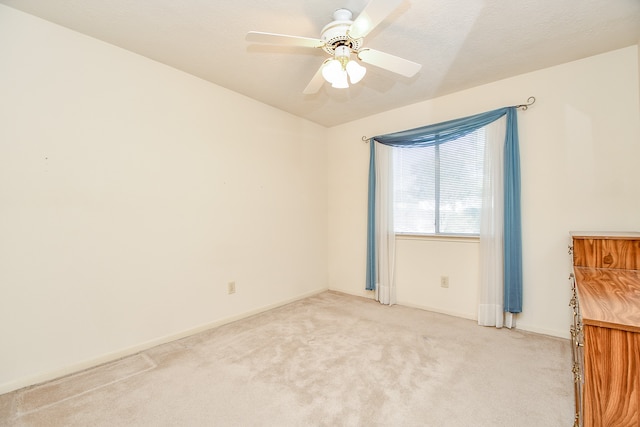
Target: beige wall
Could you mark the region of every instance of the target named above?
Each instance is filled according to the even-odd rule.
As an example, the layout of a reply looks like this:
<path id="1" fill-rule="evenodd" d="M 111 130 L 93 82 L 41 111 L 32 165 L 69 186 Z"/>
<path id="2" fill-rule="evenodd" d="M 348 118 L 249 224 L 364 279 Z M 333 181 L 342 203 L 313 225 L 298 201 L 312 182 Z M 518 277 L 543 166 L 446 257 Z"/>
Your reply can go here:
<path id="1" fill-rule="evenodd" d="M 0 5 L 0 271 L 0 393 L 98 363 L 195 330 L 327 289 L 327 204 L 325 128 L 274 109 L 158 63 Z M 226 295 L 228 281 L 236 281 L 237 293 Z"/>
<path id="2" fill-rule="evenodd" d="M 304 121 L 170 68 L 0 5 L 0 94 L 0 340 L 0 392 L 41 381 L 328 288 L 365 296 L 364 281 L 368 147 L 361 138 L 477 113 L 537 97 L 535 107 L 519 114 L 522 164 L 525 296 L 520 328 L 566 337 L 569 259 L 565 249 L 569 229 L 640 230 L 640 189 L 634 174 L 640 150 L 638 47 L 628 48 L 461 92 L 329 129 Z M 398 296 L 399 302 L 474 319 L 477 300 L 478 243 L 403 239 L 398 241 Z M 234 280 L 238 293 L 228 297 L 225 284 Z M 440 289 L 439 276 L 450 276 L 450 289 Z"/>
<path id="3" fill-rule="evenodd" d="M 527 111 L 518 112 L 522 176 L 524 306 L 517 324 L 520 328 L 564 337 L 568 336 L 569 313 L 567 305 L 569 294 L 567 278 L 570 271 L 570 261 L 567 252 L 569 230 L 640 230 L 640 188 L 637 177 L 637 166 L 640 155 L 640 111 L 638 95 L 638 47 L 627 48 L 486 85 L 349 123 L 329 130 L 329 288 L 353 294 L 372 296 L 364 290 L 366 247 L 366 203 L 369 148 L 360 138 L 430 124 L 524 102 L 530 95 L 537 98 L 535 105 Z M 398 303 L 425 307 L 438 311 L 476 318 L 478 275 L 477 249 L 470 243 L 398 240 L 397 271 Z M 439 276 L 450 275 L 450 289 L 440 288 Z"/>

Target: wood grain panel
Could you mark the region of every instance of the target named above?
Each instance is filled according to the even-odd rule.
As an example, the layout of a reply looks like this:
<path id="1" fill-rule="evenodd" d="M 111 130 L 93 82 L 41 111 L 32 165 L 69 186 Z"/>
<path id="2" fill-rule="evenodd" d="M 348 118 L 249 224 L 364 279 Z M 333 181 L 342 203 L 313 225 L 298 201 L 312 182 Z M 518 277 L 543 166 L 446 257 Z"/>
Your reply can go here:
<path id="1" fill-rule="evenodd" d="M 640 241 L 638 238 L 632 239 L 620 239 L 618 240 L 587 237 L 583 238 L 573 237 L 573 260 L 574 266 L 623 269 L 640 269 Z"/>
<path id="2" fill-rule="evenodd" d="M 604 269 L 585 267 L 574 267 L 577 291 L 583 324 L 615 328 L 640 333 L 640 270 Z"/>
<path id="3" fill-rule="evenodd" d="M 640 399 L 640 335 L 626 331 L 585 325 L 584 330 L 585 348 L 584 352 L 585 358 L 584 373 L 585 377 L 584 394 L 584 427 L 640 427 L 639 403 Z"/>
<path id="4" fill-rule="evenodd" d="M 586 427 L 640 427 L 640 232 L 598 232 L 592 233 L 572 232 L 575 284 L 574 323 L 572 329 L 578 331 L 575 320 L 576 313 L 579 308 L 583 324 L 582 330 L 584 347 L 577 358 L 582 356 L 584 385 L 576 400 L 576 408 L 581 414 L 582 425 Z"/>

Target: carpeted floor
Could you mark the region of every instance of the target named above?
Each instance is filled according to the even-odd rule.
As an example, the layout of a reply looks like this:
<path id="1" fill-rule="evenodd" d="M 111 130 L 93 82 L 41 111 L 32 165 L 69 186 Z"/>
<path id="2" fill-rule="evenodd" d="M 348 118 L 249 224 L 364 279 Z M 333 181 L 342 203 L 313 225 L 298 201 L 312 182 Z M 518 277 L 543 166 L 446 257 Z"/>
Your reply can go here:
<path id="1" fill-rule="evenodd" d="M 566 340 L 512 330 L 480 327 L 473 321 L 400 306 L 387 307 L 367 299 L 330 292 L 326 292 L 297 302 L 140 353 L 129 357 L 67 377 L 0 396 L 0 424 L 8 426 L 422 426 L 558 427 L 573 425 L 573 387 L 570 366 L 570 343 Z"/>

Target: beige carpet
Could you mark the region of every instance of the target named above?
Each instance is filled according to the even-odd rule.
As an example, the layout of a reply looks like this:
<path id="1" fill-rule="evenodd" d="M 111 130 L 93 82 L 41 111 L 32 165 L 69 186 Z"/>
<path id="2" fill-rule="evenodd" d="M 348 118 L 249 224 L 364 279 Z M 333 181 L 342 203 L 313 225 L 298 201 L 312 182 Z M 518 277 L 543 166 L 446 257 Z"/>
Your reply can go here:
<path id="1" fill-rule="evenodd" d="M 0 396 L 0 424 L 8 426 L 454 426 L 560 427 L 573 425 L 572 382 L 569 341 L 513 330 L 480 327 L 472 321 L 400 306 L 386 307 L 368 299 L 328 292 L 149 350 L 121 360 L 60 379 Z"/>

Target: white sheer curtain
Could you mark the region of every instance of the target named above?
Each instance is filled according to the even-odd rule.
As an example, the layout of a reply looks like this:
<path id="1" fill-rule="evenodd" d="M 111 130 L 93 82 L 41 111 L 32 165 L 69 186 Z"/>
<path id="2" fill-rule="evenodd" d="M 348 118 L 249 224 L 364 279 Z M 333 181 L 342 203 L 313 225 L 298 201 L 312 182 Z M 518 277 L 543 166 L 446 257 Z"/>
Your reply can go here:
<path id="1" fill-rule="evenodd" d="M 389 164 L 391 157 L 381 146 L 408 147 L 428 146 L 455 140 L 476 130 L 486 128 L 491 137 L 487 149 L 487 192 L 481 236 L 482 271 L 478 314 L 480 325 L 515 326 L 515 318 L 510 313 L 505 319 L 504 310 L 514 313 L 522 312 L 522 249 L 520 193 L 520 170 L 516 105 L 444 122 L 371 138 L 367 216 L 367 253 L 365 290 L 376 290 L 379 301 L 390 304 L 395 302 L 394 264 L 395 252 L 393 221 L 391 209 L 393 196 Z M 386 160 L 376 161 L 378 153 Z M 387 203 L 380 203 L 377 197 L 383 197 Z M 487 126 L 498 120 L 497 127 Z M 385 228 L 381 232 L 381 223 Z"/>
<path id="2" fill-rule="evenodd" d="M 393 157 L 392 148 L 372 141 L 375 145 L 376 154 L 376 201 L 376 225 L 377 269 L 376 300 L 383 304 L 391 305 L 396 303 L 395 266 L 395 237 L 393 211 L 393 171 L 392 167 Z"/>
<path id="3" fill-rule="evenodd" d="M 483 326 L 508 327 L 515 327 L 515 314 L 504 312 L 504 271 L 503 256 L 504 234 L 504 152 L 506 128 L 506 115 L 483 128 L 486 136 L 484 163 L 483 196 L 481 215 L 480 240 L 480 285 L 478 315 L 478 324 Z"/>

